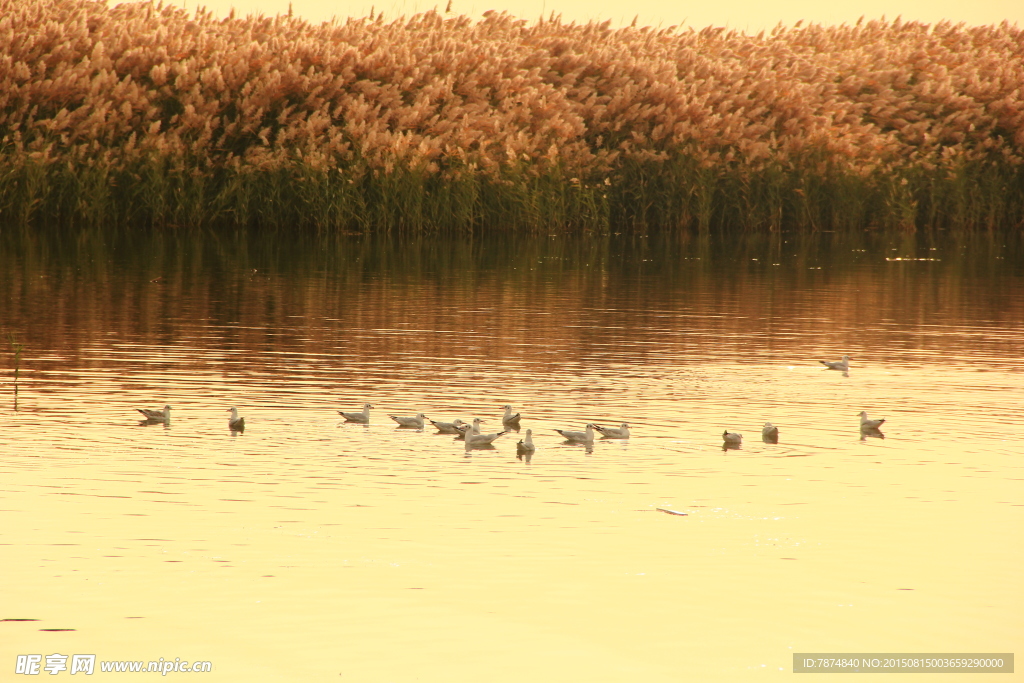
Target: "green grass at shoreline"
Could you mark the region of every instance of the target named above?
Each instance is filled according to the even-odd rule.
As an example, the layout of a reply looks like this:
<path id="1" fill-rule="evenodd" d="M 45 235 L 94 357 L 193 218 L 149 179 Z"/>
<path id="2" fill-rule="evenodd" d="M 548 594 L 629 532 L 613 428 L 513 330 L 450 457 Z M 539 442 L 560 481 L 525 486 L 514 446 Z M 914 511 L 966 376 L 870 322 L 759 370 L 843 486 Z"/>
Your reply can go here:
<path id="1" fill-rule="evenodd" d="M 902 177 L 853 176 L 839 172 L 816 174 L 770 169 L 757 173 L 704 169 L 685 161 L 629 165 L 606 181 L 587 182 L 559 173 L 536 175 L 525 172 L 496 180 L 468 173 L 453 181 L 411 170 L 349 178 L 339 171 L 321 172 L 300 165 L 263 171 L 214 170 L 206 173 L 159 161 L 116 171 L 94 166 L 74 171 L 56 164 L 7 163 L 0 166 L 0 221 L 7 225 L 33 226 L 151 228 L 221 226 L 250 229 L 298 229 L 321 232 L 521 230 L 525 231 L 694 230 L 699 232 L 863 229 L 1009 229 L 1024 226 L 1024 175 L 1009 169 L 980 165 L 939 173 L 910 173 Z"/>

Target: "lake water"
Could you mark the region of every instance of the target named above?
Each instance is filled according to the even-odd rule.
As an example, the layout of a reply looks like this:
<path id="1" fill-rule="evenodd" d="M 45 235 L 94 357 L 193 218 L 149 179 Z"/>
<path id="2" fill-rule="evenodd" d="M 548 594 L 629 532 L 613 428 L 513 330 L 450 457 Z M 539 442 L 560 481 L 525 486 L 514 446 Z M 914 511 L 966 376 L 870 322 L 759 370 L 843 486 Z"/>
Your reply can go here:
<path id="1" fill-rule="evenodd" d="M 884 234 L 697 237 L 292 238 L 159 234 L 0 238 L 0 567 L 0 669 L 10 672 L 24 654 L 96 654 L 96 679 L 133 680 L 147 676 L 99 672 L 99 661 L 210 661 L 209 681 L 710 681 L 791 680 L 793 653 L 1019 653 L 1024 632 L 1024 250 L 1018 237 Z M 523 413 L 521 431 L 469 452 L 453 436 L 396 427 L 387 414 L 487 420 L 483 428 L 497 431 L 507 402 Z M 587 422 L 632 426 L 629 440 L 597 439 L 592 447 L 566 443 L 554 429 L 582 429 Z M 140 425 L 136 408 L 159 408 L 172 406 L 171 424 Z M 373 403 L 369 426 L 344 422 L 337 410 L 356 410 Z M 528 462 L 515 455 L 527 427 L 538 448 Z M 879 433 L 861 433 L 859 412 L 886 420 Z M 725 429 L 745 435 L 740 449 L 722 449 Z M 243 434 L 226 426 L 231 406 L 247 420 Z M 781 430 L 777 445 L 761 441 L 766 420 Z M 852 356 L 847 374 L 818 363 Z M 13 345 L 23 343 L 15 397 Z M 931 682 L 969 680 L 964 674 L 932 674 Z M 906 676 L 879 673 L 872 681 L 906 681 Z"/>

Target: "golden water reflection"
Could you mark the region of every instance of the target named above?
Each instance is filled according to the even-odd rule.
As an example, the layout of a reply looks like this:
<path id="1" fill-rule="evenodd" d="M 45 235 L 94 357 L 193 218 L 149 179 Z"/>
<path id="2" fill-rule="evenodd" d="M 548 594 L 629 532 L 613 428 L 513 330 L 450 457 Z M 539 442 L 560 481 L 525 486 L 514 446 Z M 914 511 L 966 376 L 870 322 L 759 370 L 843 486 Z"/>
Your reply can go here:
<path id="1" fill-rule="evenodd" d="M 667 680 L 736 681 L 790 677 L 793 652 L 1012 652 L 1022 630 L 1021 418 L 1024 259 L 1013 240 L 889 235 L 754 238 L 717 242 L 657 238 L 477 238 L 468 254 L 451 240 L 253 240 L 159 235 L 152 238 L 84 238 L 75 244 L 8 237 L 0 256 L 0 323 L 25 344 L 15 411 L 8 352 L 0 392 L 2 614 L 3 634 L 0 666 L 13 666 L 17 654 L 96 653 L 99 660 L 212 660 L 211 681 Z M 521 410 L 538 448 L 529 461 L 516 459 L 517 433 L 470 452 L 451 436 L 398 428 L 386 415 L 424 412 L 432 419 L 484 417 L 497 430 L 506 402 Z M 580 429 L 589 422 L 630 425 L 631 439 L 596 439 L 592 447 L 564 443 L 554 429 Z M 136 408 L 156 408 L 172 405 L 171 423 L 140 426 Z M 336 410 L 357 410 L 366 401 L 375 405 L 369 426 L 344 423 Z M 885 420 L 881 438 L 859 430 L 861 410 Z M 228 430 L 226 410 L 235 405 L 247 421 L 244 434 Z M 848 376 L 819 365 L 846 353 L 853 358 Z M 744 433 L 741 447 L 722 451 L 722 430 Z M 766 420 L 780 427 L 778 444 L 758 438 Z"/>

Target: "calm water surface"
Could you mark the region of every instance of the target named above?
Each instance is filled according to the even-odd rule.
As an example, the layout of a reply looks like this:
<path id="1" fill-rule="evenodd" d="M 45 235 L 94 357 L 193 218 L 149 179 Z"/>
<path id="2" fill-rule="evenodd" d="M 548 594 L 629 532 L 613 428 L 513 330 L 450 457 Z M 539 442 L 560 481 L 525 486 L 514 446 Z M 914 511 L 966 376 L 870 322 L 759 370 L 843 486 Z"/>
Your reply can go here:
<path id="1" fill-rule="evenodd" d="M 17 654 L 96 654 L 98 660 L 201 660 L 213 663 L 209 681 L 716 681 L 791 680 L 793 652 L 1021 652 L 1024 638 L 1024 251 L 1016 238 L 831 234 L 718 240 L 612 237 L 466 240 L 313 240 L 159 235 L 58 239 L 0 236 L 0 567 L 0 670 L 13 671 Z M 450 436 L 396 427 L 387 414 L 485 420 L 496 431 L 506 402 L 523 411 L 523 431 L 469 452 Z M 553 429 L 582 429 L 586 422 L 632 425 L 633 438 L 567 445 Z M 135 408 L 157 408 L 172 405 L 171 424 L 141 426 Z M 365 401 L 374 405 L 369 426 L 344 423 L 336 410 L 357 410 Z M 517 459 L 515 444 L 530 427 L 538 450 L 529 462 Z M 886 421 L 878 435 L 859 432 L 861 410 Z M 234 405 L 247 420 L 244 434 L 229 432 L 226 411 Z M 820 365 L 846 353 L 854 359 L 846 375 Z M 23 347 L 16 396 L 10 332 Z M 741 449 L 722 450 L 724 429 L 745 434 Z M 777 445 L 760 440 L 765 420 L 781 428 Z M 129 680 L 147 676 L 96 672 L 96 679 Z M 935 674 L 928 681 L 966 681 L 965 676 Z"/>

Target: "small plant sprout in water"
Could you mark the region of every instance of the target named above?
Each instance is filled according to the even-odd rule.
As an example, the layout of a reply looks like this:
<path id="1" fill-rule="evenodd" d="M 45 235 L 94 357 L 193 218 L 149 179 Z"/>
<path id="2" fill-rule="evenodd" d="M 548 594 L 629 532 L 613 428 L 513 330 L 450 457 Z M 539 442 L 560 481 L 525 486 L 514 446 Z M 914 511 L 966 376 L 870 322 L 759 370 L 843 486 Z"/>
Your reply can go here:
<path id="1" fill-rule="evenodd" d="M 18 382 L 20 370 L 20 361 L 24 348 L 24 344 L 18 342 L 16 335 L 10 331 L 7 335 L 8 342 L 14 354 L 14 377 L 13 381 L 15 398 L 14 405 L 15 410 L 17 410 Z"/>

